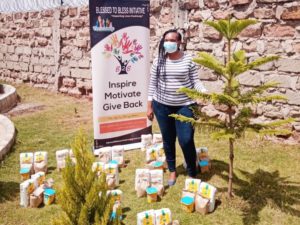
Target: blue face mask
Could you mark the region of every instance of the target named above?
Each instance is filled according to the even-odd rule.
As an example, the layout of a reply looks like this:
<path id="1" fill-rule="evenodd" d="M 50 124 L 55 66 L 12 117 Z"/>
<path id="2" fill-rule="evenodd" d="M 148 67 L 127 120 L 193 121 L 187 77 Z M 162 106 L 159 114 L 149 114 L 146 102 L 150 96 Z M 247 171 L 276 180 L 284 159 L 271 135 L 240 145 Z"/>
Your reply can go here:
<path id="1" fill-rule="evenodd" d="M 178 47 L 177 48 L 177 43 L 175 42 L 165 41 L 163 45 L 164 48 L 166 53 L 173 53 L 177 51 Z"/>

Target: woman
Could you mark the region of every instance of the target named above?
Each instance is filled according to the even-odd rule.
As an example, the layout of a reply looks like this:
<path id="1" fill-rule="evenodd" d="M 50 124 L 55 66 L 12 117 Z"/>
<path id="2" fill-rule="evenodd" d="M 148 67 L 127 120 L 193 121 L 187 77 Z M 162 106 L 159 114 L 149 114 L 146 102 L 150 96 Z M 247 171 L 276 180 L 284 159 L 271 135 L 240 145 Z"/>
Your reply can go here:
<path id="1" fill-rule="evenodd" d="M 194 127 L 189 123 L 180 122 L 169 116 L 171 113 L 180 114 L 189 117 L 193 117 L 193 114 L 190 108 L 195 102 L 193 101 L 184 94 L 175 92 L 181 87 L 194 88 L 201 92 L 206 92 L 206 90 L 202 84 L 198 77 L 198 72 L 197 68 L 193 62 L 191 56 L 180 50 L 180 46 L 182 39 L 181 34 L 173 29 L 164 33 L 159 45 L 158 58 L 154 60 L 151 71 L 151 75 L 148 93 L 148 104 L 147 115 L 148 119 L 152 121 L 155 113 L 162 135 L 163 144 L 169 171 L 170 172 L 168 182 L 169 186 L 175 185 L 176 179 L 176 154 L 175 149 L 176 135 L 182 150 L 187 166 L 187 172 L 189 177 L 195 177 L 197 173 L 196 162 L 196 151 L 194 141 Z"/>

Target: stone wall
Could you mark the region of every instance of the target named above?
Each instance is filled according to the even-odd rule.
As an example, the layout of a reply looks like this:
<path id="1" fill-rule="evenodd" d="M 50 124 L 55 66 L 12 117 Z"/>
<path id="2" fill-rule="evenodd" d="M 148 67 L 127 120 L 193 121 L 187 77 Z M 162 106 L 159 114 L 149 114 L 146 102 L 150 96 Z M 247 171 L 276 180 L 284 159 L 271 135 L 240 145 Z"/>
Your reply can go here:
<path id="1" fill-rule="evenodd" d="M 151 58 L 155 57 L 159 39 L 165 30 L 175 27 L 186 27 L 187 51 L 194 55 L 197 51 L 207 51 L 224 61 L 225 57 L 225 44 L 223 39 L 212 29 L 204 25 L 200 21 L 226 18 L 230 14 L 239 19 L 246 18 L 258 18 L 259 23 L 246 29 L 239 37 L 233 46 L 234 50 L 244 49 L 248 52 L 247 56 L 249 60 L 268 54 L 277 54 L 282 57 L 279 61 L 262 66 L 258 69 L 240 76 L 240 81 L 246 89 L 271 80 L 281 82 L 278 88 L 269 90 L 273 93 L 286 94 L 289 103 L 278 102 L 258 105 L 256 112 L 260 120 L 266 120 L 289 117 L 294 117 L 299 120 L 293 124 L 293 128 L 300 132 L 300 1 L 296 0 L 151 0 L 151 17 L 150 21 L 151 43 Z M 0 79 L 15 82 L 31 83 L 33 86 L 46 88 L 76 96 L 91 95 L 92 91 L 91 79 L 88 6 L 80 8 L 60 8 L 40 12 L 5 14 L 0 14 Z M 222 80 L 209 71 L 200 68 L 199 75 L 208 89 L 217 92 L 221 90 Z"/>

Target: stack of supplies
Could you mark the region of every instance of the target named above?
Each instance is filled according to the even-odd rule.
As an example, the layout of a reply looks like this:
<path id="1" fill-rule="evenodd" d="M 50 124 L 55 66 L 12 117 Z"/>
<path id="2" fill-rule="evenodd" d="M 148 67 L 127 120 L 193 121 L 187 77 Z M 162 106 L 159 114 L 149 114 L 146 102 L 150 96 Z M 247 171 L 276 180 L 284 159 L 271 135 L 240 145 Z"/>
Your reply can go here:
<path id="1" fill-rule="evenodd" d="M 192 212 L 195 210 L 200 213 L 202 214 L 206 214 L 213 211 L 215 207 L 215 202 L 216 188 L 213 186 L 205 182 L 201 182 L 201 180 L 199 179 L 186 179 L 185 186 L 184 190 L 182 192 L 182 196 L 181 200 L 182 208 L 187 212 Z"/>
<path id="2" fill-rule="evenodd" d="M 147 194 L 148 198 L 148 202 L 152 202 L 157 199 L 155 195 L 162 197 L 164 193 L 163 176 L 163 171 L 161 170 L 140 169 L 139 169 L 136 170 L 135 183 L 135 188 L 138 197 L 143 197 Z"/>
<path id="3" fill-rule="evenodd" d="M 161 208 L 163 209 L 153 210 L 153 209 L 141 212 L 137 214 L 137 225 L 143 225 L 147 224 L 148 225 L 179 225 L 179 221 L 176 220 L 172 221 L 172 219 L 171 210 L 168 208 Z"/>

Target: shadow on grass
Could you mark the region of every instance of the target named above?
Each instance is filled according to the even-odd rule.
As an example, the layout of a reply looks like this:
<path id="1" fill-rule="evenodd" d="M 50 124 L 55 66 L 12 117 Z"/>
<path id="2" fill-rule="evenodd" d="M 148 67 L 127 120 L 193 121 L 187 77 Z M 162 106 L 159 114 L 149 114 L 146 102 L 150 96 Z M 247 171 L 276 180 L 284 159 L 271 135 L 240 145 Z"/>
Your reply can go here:
<path id="1" fill-rule="evenodd" d="M 238 171 L 246 177 L 246 180 L 241 179 L 235 174 L 233 174 L 234 190 L 235 195 L 239 196 L 247 203 L 248 207 L 242 207 L 243 215 L 243 224 L 247 225 L 260 223 L 259 213 L 265 207 L 269 205 L 274 206 L 274 208 L 280 209 L 282 212 L 294 215 L 300 218 L 300 211 L 293 208 L 292 205 L 300 203 L 300 183 L 288 181 L 288 177 L 280 177 L 279 171 L 270 172 L 259 169 L 252 173 L 241 170 Z M 217 160 L 212 160 L 212 168 L 209 173 L 205 173 L 198 176 L 201 180 L 209 182 L 213 175 L 217 175 L 222 179 L 228 181 L 228 163 Z M 218 188 L 218 192 L 222 193 L 227 192 L 227 188 Z"/>
<path id="2" fill-rule="evenodd" d="M 13 182 L 6 182 L 0 181 L 0 203 L 4 203 L 5 201 L 9 201 L 14 200 L 14 199 L 19 193 L 19 183 Z"/>
<path id="3" fill-rule="evenodd" d="M 291 214 L 300 217 L 300 211 L 290 207 L 294 204 L 300 204 L 300 187 L 299 183 L 287 181 L 288 177 L 280 177 L 279 171 L 269 172 L 259 169 L 252 174 L 244 171 L 240 172 L 246 177 L 248 181 L 244 181 L 244 183 L 236 192 L 236 194 L 246 200 L 249 206 L 243 210 L 243 221 L 245 225 L 256 224 L 260 222 L 259 213 L 265 206 L 270 205 L 276 208 L 281 210 L 282 212 Z"/>

